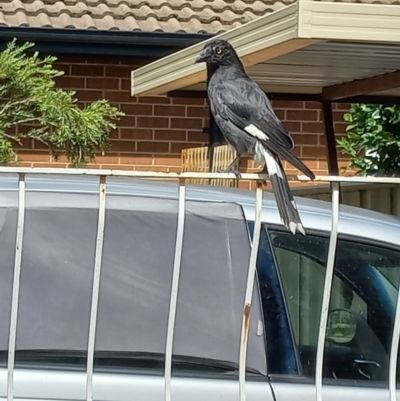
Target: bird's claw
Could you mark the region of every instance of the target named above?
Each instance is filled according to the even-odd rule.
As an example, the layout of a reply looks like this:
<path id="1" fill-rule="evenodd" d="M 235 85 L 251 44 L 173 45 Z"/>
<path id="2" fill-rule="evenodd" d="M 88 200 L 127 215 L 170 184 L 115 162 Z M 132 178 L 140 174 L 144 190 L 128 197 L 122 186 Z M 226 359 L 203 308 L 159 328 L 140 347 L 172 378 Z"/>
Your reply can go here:
<path id="1" fill-rule="evenodd" d="M 240 175 L 239 171 L 232 169 L 228 169 L 222 170 L 224 169 L 219 169 L 218 168 L 217 173 L 224 173 L 222 174 L 229 173 L 233 173 L 235 175 L 236 179 L 240 179 L 241 177 L 241 173 Z"/>
<path id="2" fill-rule="evenodd" d="M 268 175 L 268 171 L 265 166 L 260 172 L 259 174 L 264 174 Z M 262 179 L 261 184 L 266 186 L 268 185 L 268 181 L 267 180 L 263 180 Z"/>
<path id="3" fill-rule="evenodd" d="M 240 175 L 239 171 L 234 170 L 230 171 L 235 175 L 236 179 L 241 179 L 241 173 Z"/>

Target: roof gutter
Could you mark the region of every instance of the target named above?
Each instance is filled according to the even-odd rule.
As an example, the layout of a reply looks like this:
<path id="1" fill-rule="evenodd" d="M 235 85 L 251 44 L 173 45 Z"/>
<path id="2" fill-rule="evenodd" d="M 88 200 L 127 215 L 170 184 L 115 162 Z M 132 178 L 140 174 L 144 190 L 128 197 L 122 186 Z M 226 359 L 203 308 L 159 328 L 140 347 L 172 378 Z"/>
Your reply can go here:
<path id="1" fill-rule="evenodd" d="M 193 45 L 210 38 L 214 35 L 208 34 L 194 34 L 182 32 L 172 33 L 163 32 L 123 31 L 103 31 L 91 29 L 86 30 L 80 29 L 65 29 L 43 28 L 19 27 L 0 27 L 0 49 L 4 49 L 6 43 L 15 38 L 21 41 L 30 41 L 36 44 L 34 49 L 43 53 L 60 54 L 81 54 L 104 55 L 157 57 L 162 57 L 173 52 Z"/>

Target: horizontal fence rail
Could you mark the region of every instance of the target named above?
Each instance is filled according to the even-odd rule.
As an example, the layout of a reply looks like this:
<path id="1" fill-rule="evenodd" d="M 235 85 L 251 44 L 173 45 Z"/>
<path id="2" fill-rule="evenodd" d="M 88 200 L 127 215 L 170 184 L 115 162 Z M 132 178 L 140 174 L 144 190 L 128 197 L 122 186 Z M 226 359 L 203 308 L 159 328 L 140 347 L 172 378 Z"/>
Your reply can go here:
<path id="1" fill-rule="evenodd" d="M 21 174 L 44 175 L 86 176 L 125 177 L 164 179 L 171 179 L 175 180 L 184 179 L 239 179 L 234 173 L 200 172 L 185 172 L 179 173 L 169 172 L 169 173 L 149 171 L 133 171 L 105 169 L 79 169 L 43 168 L 4 167 L 0 167 L 0 174 Z M 308 177 L 304 175 L 287 175 L 288 181 L 311 182 L 337 182 L 341 183 L 400 184 L 400 177 L 387 177 L 341 176 L 317 175 L 313 181 Z M 244 180 L 259 181 L 264 181 L 269 179 L 268 174 L 248 173 L 240 174 L 240 179 Z"/>
<path id="2" fill-rule="evenodd" d="M 171 289 L 165 354 L 164 391 L 165 401 L 173 400 L 171 392 L 172 364 L 174 335 L 185 223 L 186 179 L 209 179 L 230 180 L 238 178 L 232 173 L 187 172 L 181 173 L 167 173 L 112 170 L 0 167 L 0 174 L 18 174 L 18 214 L 11 310 L 7 368 L 7 401 L 14 401 L 14 369 L 20 280 L 25 211 L 26 175 L 97 176 L 99 179 L 99 198 L 98 219 L 90 320 L 89 327 L 86 382 L 86 401 L 93 401 L 93 368 L 97 317 L 105 224 L 106 198 L 106 185 L 107 177 L 124 177 L 172 180 L 179 182 L 177 229 Z M 365 177 L 317 176 L 314 181 L 331 183 L 332 214 L 331 229 L 326 273 L 320 318 L 317 349 L 315 379 L 316 387 L 316 401 L 322 401 L 324 351 L 326 336 L 326 331 L 335 262 L 338 233 L 340 183 L 365 183 L 400 184 L 400 177 Z M 246 401 L 245 381 L 246 377 L 246 363 L 250 316 L 262 220 L 262 182 L 269 179 L 267 174 L 241 174 L 241 179 L 257 182 L 255 193 L 255 217 L 243 311 L 239 360 L 239 401 Z M 400 297 L 398 295 L 389 364 L 389 401 L 396 401 L 396 373 L 400 331 Z M 299 175 L 287 178 L 301 182 L 311 182 L 308 177 Z"/>

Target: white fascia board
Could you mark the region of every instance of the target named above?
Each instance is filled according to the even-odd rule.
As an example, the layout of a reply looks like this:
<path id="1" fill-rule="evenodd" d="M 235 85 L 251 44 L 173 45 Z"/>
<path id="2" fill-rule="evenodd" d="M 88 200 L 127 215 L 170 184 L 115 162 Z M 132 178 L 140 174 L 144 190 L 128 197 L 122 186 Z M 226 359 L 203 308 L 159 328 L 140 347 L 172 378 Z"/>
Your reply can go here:
<path id="1" fill-rule="evenodd" d="M 391 44 L 400 43 L 400 5 L 390 5 L 300 0 L 296 3 L 249 22 L 244 25 L 221 34 L 163 58 L 131 72 L 131 96 L 156 95 L 165 95 L 167 92 L 189 87 L 205 81 L 206 77 L 206 71 L 204 63 L 194 64 L 195 59 L 206 43 L 214 39 L 224 39 L 229 41 L 235 48 L 246 67 L 270 60 L 320 41 L 337 41 Z"/>
<path id="2" fill-rule="evenodd" d="M 146 95 L 157 95 L 204 81 L 206 72 L 205 63 L 195 64 L 195 59 L 201 51 L 206 43 L 217 38 L 227 40 L 234 46 L 240 57 L 244 59 L 244 64 L 250 65 L 253 61 L 251 55 L 267 48 L 281 44 L 297 37 L 298 4 L 296 3 L 272 13 L 254 20 L 244 25 L 201 42 L 137 69 L 131 72 L 131 96 Z"/>

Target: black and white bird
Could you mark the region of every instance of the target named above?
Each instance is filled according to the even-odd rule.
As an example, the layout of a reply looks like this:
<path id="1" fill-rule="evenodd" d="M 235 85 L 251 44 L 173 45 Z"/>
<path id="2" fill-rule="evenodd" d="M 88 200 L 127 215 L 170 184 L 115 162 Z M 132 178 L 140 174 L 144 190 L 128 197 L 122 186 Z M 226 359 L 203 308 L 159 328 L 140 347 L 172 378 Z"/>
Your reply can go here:
<path id="1" fill-rule="evenodd" d="M 281 158 L 287 161 L 311 179 L 315 178 L 313 172 L 298 158 L 292 152 L 294 143 L 290 135 L 275 113 L 267 96 L 258 85 L 246 74 L 243 64 L 231 44 L 224 40 L 213 40 L 205 45 L 204 49 L 196 59 L 196 63 L 203 62 L 207 63 L 207 88 L 211 111 L 218 126 L 228 142 L 237 152 L 238 156 L 225 171 L 234 173 L 233 166 L 241 155 L 252 155 L 259 166 L 263 168 L 263 172 L 268 172 L 277 203 L 279 213 L 284 226 L 294 234 L 298 231 L 305 235 L 303 226 L 281 162 Z"/>

